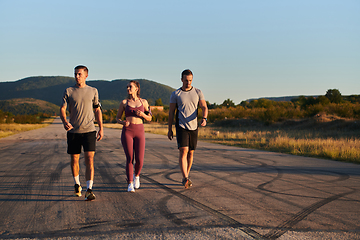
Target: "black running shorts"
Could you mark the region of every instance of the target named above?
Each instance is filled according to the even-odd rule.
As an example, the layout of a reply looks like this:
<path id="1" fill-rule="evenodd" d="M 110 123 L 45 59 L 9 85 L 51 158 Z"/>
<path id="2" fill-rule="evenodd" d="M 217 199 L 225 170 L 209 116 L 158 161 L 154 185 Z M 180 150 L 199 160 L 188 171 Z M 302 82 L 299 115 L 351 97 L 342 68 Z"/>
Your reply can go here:
<path id="1" fill-rule="evenodd" d="M 194 130 L 190 130 L 184 129 L 180 127 L 176 127 L 176 135 L 178 146 L 178 148 L 183 147 L 189 147 L 189 150 L 195 150 L 197 145 L 198 131 L 198 129 Z"/>
<path id="2" fill-rule="evenodd" d="M 81 152 L 81 146 L 83 146 L 84 152 L 88 152 L 95 151 L 96 145 L 96 131 L 92 131 L 94 132 L 82 133 L 73 133 L 67 132 L 67 140 L 68 146 L 67 153 L 70 154 L 80 154 Z"/>

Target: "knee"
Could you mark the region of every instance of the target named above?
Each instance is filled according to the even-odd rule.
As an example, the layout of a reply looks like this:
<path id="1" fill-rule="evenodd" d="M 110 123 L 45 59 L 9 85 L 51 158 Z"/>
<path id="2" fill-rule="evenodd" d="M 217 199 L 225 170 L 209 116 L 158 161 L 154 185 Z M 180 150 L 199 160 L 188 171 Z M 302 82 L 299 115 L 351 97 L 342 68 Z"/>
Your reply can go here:
<path id="1" fill-rule="evenodd" d="M 85 160 L 85 163 L 87 167 L 94 168 L 94 163 L 93 159 L 87 159 L 89 160 Z"/>
<path id="2" fill-rule="evenodd" d="M 179 149 L 180 155 L 183 156 L 187 155 L 189 152 L 188 147 L 182 147 L 180 148 Z"/>
<path id="3" fill-rule="evenodd" d="M 193 151 L 189 151 L 187 155 L 189 157 L 193 157 L 194 153 Z"/>
<path id="4" fill-rule="evenodd" d="M 78 164 L 79 163 L 80 155 L 81 154 L 73 154 L 75 155 L 71 155 L 71 163 L 74 164 Z"/>
<path id="5" fill-rule="evenodd" d="M 94 162 L 94 154 L 92 153 L 85 153 L 85 164 L 89 166 L 93 166 Z"/>

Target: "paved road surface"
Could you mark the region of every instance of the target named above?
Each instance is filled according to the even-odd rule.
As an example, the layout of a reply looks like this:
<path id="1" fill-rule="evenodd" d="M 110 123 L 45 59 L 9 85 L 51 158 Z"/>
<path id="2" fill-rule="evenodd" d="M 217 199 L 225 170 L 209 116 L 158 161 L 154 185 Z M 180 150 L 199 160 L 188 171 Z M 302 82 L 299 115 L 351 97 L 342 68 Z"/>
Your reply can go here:
<path id="1" fill-rule="evenodd" d="M 165 136 L 146 134 L 146 147 L 145 162 L 141 179 L 141 188 L 134 193 L 128 193 L 125 178 L 125 159 L 120 141 L 120 130 L 105 129 L 105 137 L 97 146 L 98 150 L 95 157 L 95 178 L 94 189 L 97 199 L 91 202 L 85 202 L 83 197 L 79 198 L 73 197 L 73 181 L 70 170 L 69 157 L 66 153 L 66 134 L 58 118 L 53 124 L 48 127 L 11 136 L 0 140 L 0 238 L 45 238 L 76 239 L 80 238 L 93 239 L 122 239 L 126 238 L 153 239 L 350 239 L 360 239 L 360 166 L 352 164 L 232 147 L 200 142 L 197 149 L 191 176 L 194 184 L 193 188 L 185 190 L 180 183 L 181 177 L 178 165 L 176 142 L 168 140 Z M 84 166 L 82 161 L 80 180 L 85 187 Z"/>

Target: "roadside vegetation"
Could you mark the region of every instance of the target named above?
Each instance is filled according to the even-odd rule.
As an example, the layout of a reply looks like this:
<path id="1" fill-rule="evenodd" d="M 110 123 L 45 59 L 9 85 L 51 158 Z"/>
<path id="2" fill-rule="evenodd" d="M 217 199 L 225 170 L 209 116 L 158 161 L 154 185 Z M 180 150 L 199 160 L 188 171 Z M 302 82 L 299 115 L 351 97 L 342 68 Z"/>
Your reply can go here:
<path id="1" fill-rule="evenodd" d="M 208 126 L 204 128 L 199 128 L 199 139 L 221 144 L 278 152 L 336 160 L 356 163 L 360 163 L 360 95 L 355 95 L 343 97 L 337 89 L 329 89 L 324 96 L 310 97 L 301 96 L 286 102 L 275 101 L 264 99 L 253 100 L 249 102 L 242 102 L 236 106 L 231 99 L 225 100 L 222 105 L 209 104 Z M 167 127 L 168 115 L 167 111 L 153 111 L 153 122 L 144 125 L 146 132 L 158 134 L 167 135 Z M 116 109 L 103 113 L 108 116 L 108 127 L 121 128 L 121 125 L 115 123 Z M 199 109 L 199 118 L 203 115 Z"/>
<path id="2" fill-rule="evenodd" d="M 256 122 L 248 119 L 223 121 L 217 124 L 210 124 L 204 128 L 199 128 L 199 139 L 202 140 L 220 144 L 249 148 L 285 153 L 302 156 L 316 157 L 320 158 L 357 163 L 360 163 L 360 126 L 356 121 L 339 119 L 335 120 L 328 116 L 317 116 L 317 117 L 305 120 L 287 122 L 271 126 L 266 125 L 260 122 Z M 167 135 L 167 125 L 158 123 L 145 124 L 145 132 L 164 135 Z M 115 128 L 121 128 L 121 124 L 105 124 L 106 127 Z M 239 127 L 235 127 L 236 123 Z"/>
<path id="3" fill-rule="evenodd" d="M 338 89 L 329 89 L 324 96 L 301 96 L 290 101 L 277 101 L 266 99 L 260 99 L 242 102 L 236 105 L 231 99 L 227 99 L 221 105 L 208 103 L 209 108 L 208 123 L 207 127 L 199 129 L 199 139 L 221 144 L 279 152 L 305 156 L 309 156 L 349 162 L 360 163 L 360 95 L 342 96 Z M 47 119 L 51 119 L 50 114 L 42 113 L 30 115 L 16 115 L 0 110 L 0 138 L 16 133 L 46 126 Z M 153 109 L 153 121 L 145 125 L 145 132 L 167 135 L 168 106 L 162 104 L 161 98 L 154 101 L 156 106 L 163 106 L 164 110 Z M 117 124 L 115 119 L 117 112 L 116 108 L 108 110 L 103 110 L 103 116 L 104 122 L 107 127 L 121 128 L 121 125 Z M 199 120 L 203 114 L 199 108 Z"/>
<path id="4" fill-rule="evenodd" d="M 27 131 L 44 127 L 48 126 L 53 120 L 54 118 L 49 114 L 41 113 L 33 115 L 14 115 L 10 113 L 6 112 L 4 112 L 0 110 L 0 138 L 6 137 L 15 134 L 25 131 Z"/>

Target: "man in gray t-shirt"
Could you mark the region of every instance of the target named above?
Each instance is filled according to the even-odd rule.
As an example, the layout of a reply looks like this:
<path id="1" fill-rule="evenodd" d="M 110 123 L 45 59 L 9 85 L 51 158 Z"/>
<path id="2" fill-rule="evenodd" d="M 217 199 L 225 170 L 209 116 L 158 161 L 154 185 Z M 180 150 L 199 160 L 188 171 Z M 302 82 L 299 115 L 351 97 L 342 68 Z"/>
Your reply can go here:
<path id="1" fill-rule="evenodd" d="M 88 71 L 87 67 L 80 65 L 75 68 L 75 77 L 76 85 L 65 89 L 60 110 L 60 117 L 67 132 L 67 138 L 68 148 L 67 152 L 71 155 L 71 166 L 75 184 L 74 196 L 81 196 L 81 187 L 79 177 L 79 162 L 81 150 L 83 146 L 86 168 L 85 176 L 87 183 L 87 190 L 85 194 L 85 200 L 94 200 L 95 196 L 92 191 L 94 175 L 94 159 L 96 140 L 99 141 L 103 138 L 102 112 L 101 111 L 97 89 L 86 85 L 86 79 L 88 76 Z M 67 121 L 66 116 L 66 110 L 68 106 L 70 114 L 70 121 Z M 97 134 L 94 122 L 95 118 L 99 126 L 99 130 Z"/>
<path id="2" fill-rule="evenodd" d="M 168 137 L 171 141 L 173 137 L 172 125 L 175 111 L 176 109 L 176 135 L 179 152 L 179 163 L 183 178 L 182 184 L 187 188 L 192 187 L 192 181 L 188 178 L 193 161 L 193 155 L 197 145 L 198 127 L 197 117 L 198 113 L 198 106 L 200 106 L 202 110 L 202 115 L 201 126 L 206 126 L 208 111 L 207 105 L 203 94 L 200 89 L 193 87 L 192 85 L 193 74 L 188 68 L 182 72 L 181 79 L 183 84 L 182 87 L 172 92 L 170 99 L 168 130 Z"/>
<path id="3" fill-rule="evenodd" d="M 76 85 L 65 89 L 62 101 L 62 106 L 68 105 L 69 107 L 68 109 L 70 113 L 70 122 L 73 128 L 68 131 L 74 133 L 85 133 L 89 132 L 96 131 L 94 121 L 95 119 L 93 107 L 95 105 L 99 105 L 98 92 L 96 88 L 87 85 L 83 87 L 77 87 Z"/>

